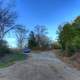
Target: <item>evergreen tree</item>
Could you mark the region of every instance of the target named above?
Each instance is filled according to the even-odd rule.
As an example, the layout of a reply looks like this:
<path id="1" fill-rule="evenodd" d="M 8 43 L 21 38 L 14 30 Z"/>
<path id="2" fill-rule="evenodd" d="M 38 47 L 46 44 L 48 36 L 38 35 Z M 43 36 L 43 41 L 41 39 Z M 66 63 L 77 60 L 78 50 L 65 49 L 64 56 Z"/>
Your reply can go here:
<path id="1" fill-rule="evenodd" d="M 28 43 L 28 47 L 31 48 L 33 48 L 37 46 L 37 44 L 34 32 L 32 30 L 29 35 Z"/>

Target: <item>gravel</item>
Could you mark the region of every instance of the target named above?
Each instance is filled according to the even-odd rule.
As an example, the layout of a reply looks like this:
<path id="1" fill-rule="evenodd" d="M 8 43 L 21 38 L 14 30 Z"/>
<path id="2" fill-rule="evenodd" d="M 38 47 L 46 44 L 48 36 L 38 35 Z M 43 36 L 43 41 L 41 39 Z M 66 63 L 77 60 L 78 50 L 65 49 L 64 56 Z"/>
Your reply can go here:
<path id="1" fill-rule="evenodd" d="M 73 69 L 69 67 L 64 63 L 58 59 L 55 55 L 56 54 L 54 54 L 50 51 L 48 52 L 41 52 L 40 54 L 36 54 L 39 52 L 35 53 L 31 53 L 31 55 L 27 60 L 19 62 L 17 62 L 13 65 L 7 68 L 3 69 L 0 70 L 0 80 L 80 80 L 80 72 L 75 69 Z"/>

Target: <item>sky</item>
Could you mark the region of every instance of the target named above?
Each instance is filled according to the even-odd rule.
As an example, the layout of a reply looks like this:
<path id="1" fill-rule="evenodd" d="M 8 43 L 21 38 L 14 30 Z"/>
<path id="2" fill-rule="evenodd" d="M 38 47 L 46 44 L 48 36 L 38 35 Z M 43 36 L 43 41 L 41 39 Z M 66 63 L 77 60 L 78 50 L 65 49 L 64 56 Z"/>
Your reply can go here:
<path id="1" fill-rule="evenodd" d="M 18 15 L 18 19 L 15 21 L 19 24 L 25 25 L 27 29 L 32 30 L 34 27 L 35 26 L 38 24 L 39 25 L 45 25 L 47 27 L 48 31 L 48 35 L 51 39 L 56 40 L 57 35 L 56 32 L 58 30 L 58 26 L 61 24 L 65 23 L 66 22 L 70 22 L 76 18 L 76 17 L 80 15 L 80 0 L 16 0 L 16 10 Z M 15 42 L 14 38 L 9 38 L 8 39 L 10 42 L 10 39 L 12 39 L 11 42 L 8 43 L 12 44 L 10 43 L 15 43 Z M 12 45 L 15 46 L 14 44 Z"/>

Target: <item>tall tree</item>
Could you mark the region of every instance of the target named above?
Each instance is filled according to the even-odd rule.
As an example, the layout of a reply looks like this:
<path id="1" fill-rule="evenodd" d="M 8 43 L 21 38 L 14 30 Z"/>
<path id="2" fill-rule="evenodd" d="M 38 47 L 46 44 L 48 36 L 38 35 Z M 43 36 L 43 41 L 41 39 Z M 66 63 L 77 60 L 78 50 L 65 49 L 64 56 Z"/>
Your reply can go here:
<path id="1" fill-rule="evenodd" d="M 39 47 L 43 46 L 42 45 L 42 38 L 47 34 L 47 30 L 45 26 L 40 25 L 36 25 L 35 28 L 36 39 Z"/>
<path id="2" fill-rule="evenodd" d="M 59 27 L 59 32 L 58 30 L 59 37 L 58 35 L 58 40 L 61 45 L 63 50 L 67 52 L 66 53 L 72 52 L 72 53 L 77 51 L 80 50 L 80 16 L 79 16 L 71 23 L 67 23 Z"/>
<path id="3" fill-rule="evenodd" d="M 58 39 L 60 44 L 61 44 L 62 49 L 66 51 L 67 54 L 68 52 L 73 45 L 73 43 L 72 42 L 75 36 L 75 28 L 71 25 L 73 24 L 67 23 L 62 26 L 64 27 L 59 28 L 59 35 Z"/>
<path id="4" fill-rule="evenodd" d="M 26 27 L 21 25 L 16 25 L 15 33 L 16 35 L 17 44 L 20 49 L 22 49 L 24 47 L 25 43 L 25 39 L 27 39 L 27 34 L 28 30 L 26 30 Z"/>
<path id="5" fill-rule="evenodd" d="M 33 48 L 37 46 L 36 38 L 34 32 L 32 30 L 29 35 L 28 44 L 28 45 L 29 48 Z"/>
<path id="6" fill-rule="evenodd" d="M 75 35 L 76 33 L 74 40 L 73 41 L 73 45 L 77 48 L 75 49 L 80 50 L 80 16 L 79 16 L 73 21 L 72 25 L 74 26 L 75 30 Z"/>
<path id="7" fill-rule="evenodd" d="M 16 26 L 14 26 L 15 24 L 15 20 L 17 16 L 16 17 L 16 13 L 12 7 L 11 9 L 11 5 L 7 3 L 5 3 L 5 5 L 4 7 L 4 2 L 6 2 L 6 1 L 1 0 L 0 3 L 0 41 L 3 40 L 4 36 L 12 29 Z M 10 3 L 12 4 L 11 1 Z"/>

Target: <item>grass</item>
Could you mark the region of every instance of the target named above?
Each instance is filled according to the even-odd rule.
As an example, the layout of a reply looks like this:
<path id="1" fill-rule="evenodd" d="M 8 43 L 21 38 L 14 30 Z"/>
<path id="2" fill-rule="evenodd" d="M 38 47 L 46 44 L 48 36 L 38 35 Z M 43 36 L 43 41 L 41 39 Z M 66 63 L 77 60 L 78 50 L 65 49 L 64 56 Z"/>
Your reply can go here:
<path id="1" fill-rule="evenodd" d="M 25 58 L 26 58 L 24 54 L 20 53 L 13 53 L 15 54 L 11 54 L 7 55 L 4 57 L 0 59 L 0 68 L 8 67 L 9 66 L 13 64 L 17 61 L 25 60 Z"/>
<path id="2" fill-rule="evenodd" d="M 58 58 L 67 64 L 69 65 L 67 66 L 73 67 L 79 70 L 80 70 L 80 63 L 76 63 L 78 62 L 74 59 L 72 58 L 74 57 L 69 57 L 63 56 L 62 51 L 60 50 L 54 50 L 53 52 L 55 53 Z"/>
<path id="3" fill-rule="evenodd" d="M 71 57 L 69 57 L 63 56 L 63 52 L 59 49 L 58 50 L 56 49 L 53 51 L 59 59 L 66 63 L 71 67 L 73 67 L 73 59 L 72 61 Z"/>

